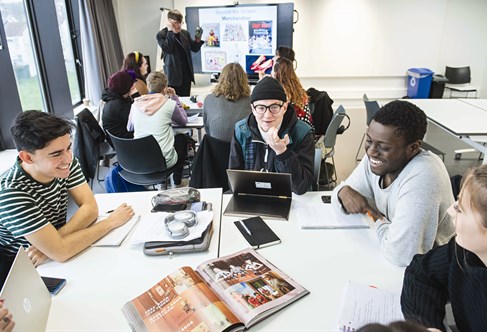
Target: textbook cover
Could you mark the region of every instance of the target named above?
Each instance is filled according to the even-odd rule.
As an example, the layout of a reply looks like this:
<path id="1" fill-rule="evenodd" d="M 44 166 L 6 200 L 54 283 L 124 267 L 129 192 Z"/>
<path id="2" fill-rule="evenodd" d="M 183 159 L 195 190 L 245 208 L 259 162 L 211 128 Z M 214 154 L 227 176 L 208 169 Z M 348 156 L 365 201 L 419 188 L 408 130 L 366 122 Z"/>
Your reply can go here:
<path id="1" fill-rule="evenodd" d="M 240 331 L 253 325 L 309 293 L 308 291 L 252 249 L 246 249 L 231 255 L 207 261 L 198 266 L 196 271 L 189 267 L 183 267 L 170 274 L 148 290 L 123 306 L 122 310 L 133 331 Z"/>

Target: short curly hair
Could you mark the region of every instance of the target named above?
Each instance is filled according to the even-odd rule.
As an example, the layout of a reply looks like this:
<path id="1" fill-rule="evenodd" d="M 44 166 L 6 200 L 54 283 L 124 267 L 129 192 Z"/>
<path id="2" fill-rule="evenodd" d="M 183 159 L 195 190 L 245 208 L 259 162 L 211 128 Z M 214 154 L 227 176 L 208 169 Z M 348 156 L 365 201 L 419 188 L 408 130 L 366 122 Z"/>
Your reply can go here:
<path id="1" fill-rule="evenodd" d="M 413 143 L 418 140 L 423 140 L 427 129 L 427 119 L 425 113 L 417 106 L 409 102 L 402 100 L 397 100 L 389 103 L 380 108 L 378 112 L 374 115 L 373 120 L 381 124 L 396 127 L 395 134 L 402 136 L 407 144 Z"/>

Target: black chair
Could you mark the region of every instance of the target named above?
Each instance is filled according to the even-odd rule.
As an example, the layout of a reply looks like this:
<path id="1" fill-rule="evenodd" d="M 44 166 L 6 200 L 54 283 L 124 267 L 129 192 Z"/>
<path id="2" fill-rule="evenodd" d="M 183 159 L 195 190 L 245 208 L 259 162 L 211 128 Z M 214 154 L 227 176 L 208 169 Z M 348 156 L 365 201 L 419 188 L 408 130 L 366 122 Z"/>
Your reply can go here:
<path id="1" fill-rule="evenodd" d="M 450 99 L 453 91 L 458 92 L 465 93 L 465 98 L 468 98 L 468 94 L 471 92 L 475 92 L 475 99 L 477 96 L 477 89 L 471 86 L 470 87 L 471 77 L 471 72 L 469 66 L 463 67 L 452 67 L 446 66 L 445 71 L 445 76 L 448 80 L 448 84 L 445 84 L 445 88 L 450 91 Z"/>
<path id="2" fill-rule="evenodd" d="M 321 165 L 322 157 L 322 150 L 320 149 L 315 149 L 314 162 L 313 176 L 312 191 L 319 191 L 319 182 Z"/>
<path id="3" fill-rule="evenodd" d="M 99 169 L 101 160 L 109 160 L 115 156 L 115 151 L 106 139 L 105 133 L 96 120 L 94 116 L 89 109 L 86 108 L 77 114 L 76 119 L 77 128 L 73 148 L 73 153 L 79 161 L 83 172 L 87 180 L 92 180 L 90 185 L 93 185 L 93 180 L 96 174 L 96 179 L 100 182 L 104 180 L 99 178 Z M 109 162 L 105 166 L 110 167 Z"/>
<path id="4" fill-rule="evenodd" d="M 135 139 L 120 138 L 108 133 L 115 148 L 117 155 L 118 162 L 123 169 L 119 174 L 125 180 L 131 183 L 146 186 L 153 186 L 164 183 L 164 186 L 167 190 L 167 179 L 174 171 L 171 167 L 169 170 L 166 166 L 166 161 L 158 143 L 152 135 Z"/>
<path id="5" fill-rule="evenodd" d="M 365 105 L 366 113 L 366 123 L 367 127 L 368 127 L 373 117 L 377 112 L 380 108 L 380 106 L 377 101 L 373 101 L 369 100 L 366 94 L 363 95 L 363 100 Z M 356 154 L 356 161 L 362 160 L 358 157 L 361 150 L 361 148 L 365 139 L 366 134 L 364 133 Z"/>
<path id="6" fill-rule="evenodd" d="M 230 143 L 210 136 L 206 134 L 203 138 L 193 161 L 190 182 L 190 187 L 199 188 L 223 188 L 223 192 L 230 190 L 226 171 L 228 164 L 230 152 Z"/>

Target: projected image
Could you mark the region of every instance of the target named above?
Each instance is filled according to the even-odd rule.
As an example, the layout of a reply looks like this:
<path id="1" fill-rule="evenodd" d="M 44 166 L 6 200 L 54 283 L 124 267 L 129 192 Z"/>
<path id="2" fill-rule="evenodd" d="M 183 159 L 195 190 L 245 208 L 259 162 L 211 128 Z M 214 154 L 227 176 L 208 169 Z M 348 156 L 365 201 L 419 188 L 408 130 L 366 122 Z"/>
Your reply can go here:
<path id="1" fill-rule="evenodd" d="M 221 71 L 224 66 L 225 66 L 226 62 L 226 53 L 222 51 L 223 52 L 215 51 L 208 51 L 204 53 L 205 60 L 204 65 L 204 70 L 209 71 Z"/>
<path id="2" fill-rule="evenodd" d="M 229 42 L 242 41 L 246 41 L 246 38 L 242 24 L 231 24 L 227 23 L 224 30 L 223 37 L 223 41 Z"/>
<path id="3" fill-rule="evenodd" d="M 206 48 L 207 47 L 220 47 L 220 24 L 218 23 L 204 23 L 206 24 L 202 24 L 202 27 L 204 32 L 202 38 L 202 39 L 205 43 Z"/>
<path id="4" fill-rule="evenodd" d="M 249 54 L 272 54 L 273 50 L 272 37 L 272 21 L 249 21 Z"/>

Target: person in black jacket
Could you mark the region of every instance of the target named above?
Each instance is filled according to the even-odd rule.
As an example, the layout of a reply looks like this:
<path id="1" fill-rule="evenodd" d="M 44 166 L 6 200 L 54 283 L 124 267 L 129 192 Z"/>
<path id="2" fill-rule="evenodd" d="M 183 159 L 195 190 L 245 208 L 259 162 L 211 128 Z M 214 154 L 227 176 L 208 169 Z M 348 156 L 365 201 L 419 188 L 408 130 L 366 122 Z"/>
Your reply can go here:
<path id="1" fill-rule="evenodd" d="M 449 212 L 454 219 L 456 233 L 456 237 L 451 239 L 449 243 L 433 249 L 425 255 L 416 255 L 410 265 L 406 270 L 401 298 L 402 310 L 406 319 L 416 322 L 428 327 L 432 327 L 445 331 L 444 320 L 446 303 L 450 300 L 456 326 L 461 332 L 478 331 L 487 331 L 487 317 L 484 312 L 487 305 L 487 165 L 483 165 L 468 172 L 464 177 L 461 191 L 457 201 L 450 207 Z"/>
<path id="2" fill-rule="evenodd" d="M 183 15 L 177 10 L 170 10 L 168 13 L 168 22 L 167 27 L 159 31 L 156 36 L 158 43 L 162 50 L 162 57 L 164 61 L 164 72 L 168 78 L 168 85 L 175 89 L 177 96 L 190 96 L 191 86 L 191 82 L 195 82 L 191 52 L 198 52 L 204 43 L 201 39 L 202 29 L 198 28 L 195 36 L 195 40 L 192 39 L 190 33 L 186 30 L 182 29 L 182 23 Z"/>
<path id="3" fill-rule="evenodd" d="M 133 138 L 133 131 L 127 131 L 127 124 L 132 104 L 132 100 L 129 96 L 130 91 L 135 81 L 135 77 L 125 71 L 119 71 L 112 75 L 108 80 L 108 88 L 105 89 L 102 94 L 102 99 L 105 103 L 102 119 L 104 130 L 108 131 L 113 135 L 122 138 Z"/>

